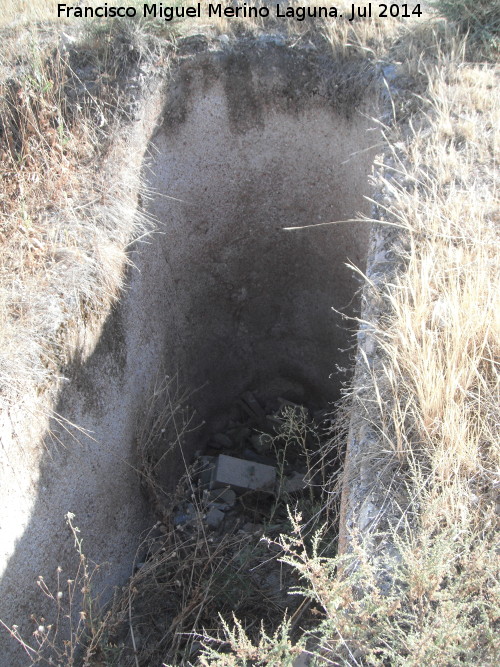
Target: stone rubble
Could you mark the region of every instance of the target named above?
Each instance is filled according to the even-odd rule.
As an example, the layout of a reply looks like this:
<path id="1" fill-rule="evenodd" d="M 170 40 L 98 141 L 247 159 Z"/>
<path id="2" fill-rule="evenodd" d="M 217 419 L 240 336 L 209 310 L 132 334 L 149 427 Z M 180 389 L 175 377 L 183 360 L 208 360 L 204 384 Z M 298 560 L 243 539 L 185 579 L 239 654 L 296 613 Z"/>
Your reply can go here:
<path id="1" fill-rule="evenodd" d="M 230 412 L 231 416 L 224 431 L 215 433 L 209 437 L 203 455 L 199 456 L 194 466 L 193 482 L 199 495 L 196 502 L 191 498 L 179 503 L 173 517 L 174 525 L 181 530 L 188 530 L 200 525 L 200 521 L 211 531 L 223 532 L 237 528 L 250 533 L 262 531 L 263 527 L 259 519 L 265 520 L 267 511 L 278 493 L 284 493 L 296 498 L 305 492 L 311 484 L 307 470 L 297 454 L 287 451 L 287 462 L 279 461 L 279 428 L 283 422 L 283 408 L 290 408 L 304 413 L 308 421 L 313 421 L 318 428 L 327 429 L 331 427 L 331 416 L 327 410 L 316 411 L 313 415 L 302 406 L 280 397 L 264 408 L 253 393 L 247 392 L 238 399 Z M 251 522 L 248 515 L 252 510 L 253 514 Z"/>
<path id="2" fill-rule="evenodd" d="M 184 581 L 178 572 L 187 572 L 191 583 L 194 570 L 201 576 L 201 586 L 210 584 L 210 598 L 223 600 L 214 603 L 216 611 L 223 604 L 241 613 L 242 604 L 263 620 L 271 608 L 293 616 L 302 603 L 300 597 L 289 593 L 300 583 L 297 574 L 280 561 L 283 551 L 278 538 L 291 530 L 288 508 L 308 511 L 311 499 L 317 499 L 320 479 L 314 479 L 314 469 L 321 456 L 321 447 L 330 433 L 330 417 L 327 411 L 308 412 L 304 407 L 279 398 L 263 406 L 254 394 L 245 393 L 230 409 L 226 424 L 200 442 L 199 455 L 178 488 L 174 507 L 157 526 L 158 532 L 152 535 L 145 552 L 138 560 L 137 569 L 147 567 L 152 560 L 158 579 L 181 589 Z M 191 650 L 192 657 L 198 653 L 200 645 L 196 642 Z M 215 559 L 205 571 L 205 560 Z M 184 563 L 192 563 L 185 571 Z M 299 660 L 296 665 L 308 664 Z M 306 529 L 313 532 L 314 525 Z"/>

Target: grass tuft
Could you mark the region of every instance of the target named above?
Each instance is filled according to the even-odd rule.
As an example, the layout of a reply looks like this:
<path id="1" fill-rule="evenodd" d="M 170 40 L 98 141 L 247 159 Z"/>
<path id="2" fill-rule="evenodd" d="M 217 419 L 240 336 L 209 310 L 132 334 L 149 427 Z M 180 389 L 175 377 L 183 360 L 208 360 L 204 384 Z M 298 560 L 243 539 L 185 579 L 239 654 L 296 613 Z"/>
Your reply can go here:
<path id="1" fill-rule="evenodd" d="M 443 16 L 456 25 L 461 34 L 466 35 L 479 47 L 483 53 L 490 55 L 497 54 L 500 48 L 500 0 L 433 0 L 429 3 Z"/>

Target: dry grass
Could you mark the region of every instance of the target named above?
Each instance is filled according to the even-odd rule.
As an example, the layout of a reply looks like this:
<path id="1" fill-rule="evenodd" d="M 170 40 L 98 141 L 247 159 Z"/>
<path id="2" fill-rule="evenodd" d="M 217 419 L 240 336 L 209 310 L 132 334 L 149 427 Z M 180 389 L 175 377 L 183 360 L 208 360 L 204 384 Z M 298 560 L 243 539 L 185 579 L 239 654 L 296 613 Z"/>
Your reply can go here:
<path id="1" fill-rule="evenodd" d="M 37 585 L 42 597 L 49 601 L 51 612 L 51 618 L 33 614 L 30 619 L 33 631 L 29 638 L 24 636 L 18 626 L 9 627 L 0 619 L 0 624 L 23 649 L 30 664 L 63 665 L 70 667 L 83 664 L 87 665 L 98 651 L 108 632 L 109 614 L 102 614 L 94 593 L 94 583 L 100 568 L 89 560 L 83 550 L 83 543 L 79 529 L 75 524 L 75 516 L 69 512 L 65 517 L 75 543 L 75 566 L 68 579 L 68 573 L 64 573 L 61 567 L 57 567 L 53 588 L 49 586 L 41 575 L 37 580 Z"/>
<path id="2" fill-rule="evenodd" d="M 453 61 L 443 63 L 429 74 L 429 100 L 424 109 L 425 117 L 399 142 L 392 141 L 395 173 L 401 177 L 385 181 L 383 185 L 391 194 L 391 202 L 385 213 L 389 220 L 402 225 L 406 232 L 404 257 L 405 269 L 382 292 L 388 312 L 379 325 L 379 341 L 384 354 L 384 364 L 377 379 L 390 406 L 398 406 L 399 415 L 388 414 L 382 400 L 379 405 L 383 424 L 392 424 L 385 440 L 401 458 L 409 457 L 425 463 L 429 485 L 443 493 L 432 513 L 438 525 L 441 517 L 449 516 L 451 523 L 457 522 L 460 505 L 446 498 L 447 491 L 462 483 L 492 486 L 498 465 L 498 457 L 500 324 L 498 305 L 500 290 L 498 203 L 494 157 L 500 137 L 498 79 L 495 68 Z"/>
<path id="3" fill-rule="evenodd" d="M 139 215 L 135 217 L 134 174 L 130 174 L 130 190 L 103 168 L 112 143 L 118 117 L 123 125 L 128 98 L 121 83 L 124 71 L 135 66 L 135 54 L 128 47 L 133 35 L 125 36 L 126 26 L 117 26 L 116 40 L 112 44 L 100 33 L 87 33 L 80 39 L 78 51 L 58 40 L 58 34 L 48 28 L 44 31 L 5 32 L 4 57 L 0 74 L 0 148 L 2 189 L 0 193 L 0 239 L 2 250 L 0 263 L 0 390 L 3 402 L 18 400 L 30 385 L 40 390 L 49 386 L 70 357 L 75 336 L 86 325 L 102 319 L 119 292 L 127 262 L 126 247 L 134 237 L 144 232 L 148 225 Z M 126 55 L 120 50 L 127 39 Z M 119 161 L 119 149 L 113 148 Z"/>
<path id="4" fill-rule="evenodd" d="M 217 633 L 222 626 L 228 628 L 235 614 L 244 620 L 246 631 L 251 640 L 258 642 L 261 628 L 273 633 L 286 612 L 291 616 L 288 623 L 289 631 L 297 634 L 298 622 L 304 622 L 308 607 L 300 598 L 290 601 L 285 591 L 294 583 L 292 570 L 284 571 L 278 560 L 281 550 L 276 539 L 288 524 L 286 505 L 292 500 L 283 487 L 284 470 L 290 458 L 299 455 L 307 462 L 310 475 L 315 477 L 317 488 L 292 501 L 302 507 L 309 518 L 308 526 L 303 528 L 303 535 L 308 544 L 320 520 L 328 520 L 330 528 L 323 537 L 322 548 L 330 553 L 335 551 L 336 527 L 340 484 L 334 492 L 333 475 L 329 475 L 329 494 L 321 495 L 321 481 L 327 477 L 328 454 L 333 448 L 331 437 L 311 423 L 304 409 L 288 407 L 282 408 L 281 423 L 273 440 L 277 453 L 280 484 L 272 501 L 248 493 L 239 498 L 240 518 L 221 535 L 208 530 L 202 518 L 209 508 L 207 494 L 197 483 L 196 465 L 191 467 L 184 462 L 185 472 L 174 491 L 167 494 L 164 486 L 165 470 L 172 467 L 172 457 L 183 452 L 186 440 L 197 427 L 197 421 L 187 402 L 191 395 L 179 389 L 178 379 L 160 376 L 160 381 L 155 384 L 145 413 L 140 419 L 142 426 L 138 440 L 142 463 L 141 476 L 159 521 L 140 548 L 144 556 L 143 562 L 115 602 L 112 613 L 114 642 L 122 647 L 119 660 L 120 665 L 148 665 L 157 664 L 188 665 L 198 661 L 206 633 Z M 187 498 L 194 505 L 197 519 L 189 530 L 175 522 L 175 511 Z M 261 540 L 261 531 L 254 535 L 240 528 L 246 521 L 262 523 L 267 539 Z M 323 445 L 312 447 L 312 442 Z"/>
<path id="5" fill-rule="evenodd" d="M 32 24 L 35 22 L 40 22 L 53 20 L 57 15 L 57 0 L 4 0 L 2 7 L 2 15 L 0 21 L 0 26 L 4 26 L 15 23 L 18 24 Z"/>
<path id="6" fill-rule="evenodd" d="M 500 52 L 500 40 L 499 36 L 500 26 L 500 0 L 431 0 L 430 4 L 439 13 L 454 23 L 461 35 L 467 35 L 471 48 L 471 55 L 479 50 L 480 54 L 488 58 Z"/>

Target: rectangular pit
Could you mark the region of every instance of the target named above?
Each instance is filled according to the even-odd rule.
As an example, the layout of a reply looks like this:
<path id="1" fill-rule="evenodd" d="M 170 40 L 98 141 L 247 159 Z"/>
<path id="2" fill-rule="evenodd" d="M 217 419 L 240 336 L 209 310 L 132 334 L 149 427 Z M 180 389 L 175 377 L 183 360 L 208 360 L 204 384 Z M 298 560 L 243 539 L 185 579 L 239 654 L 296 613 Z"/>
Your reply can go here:
<path id="1" fill-rule="evenodd" d="M 4 622 L 17 623 L 34 610 L 32 583 L 40 573 L 49 576 L 57 563 L 71 576 L 75 545 L 64 524 L 65 513 L 73 511 L 93 561 L 112 564 L 97 586 L 109 597 L 113 585 L 122 583 L 130 573 L 140 533 L 151 521 L 135 474 L 137 425 L 149 397 L 148 390 L 160 368 L 179 373 L 184 387 L 200 388 L 191 401 L 206 425 L 189 441 L 182 457 L 166 460 L 161 482 L 165 490 L 171 489 L 205 436 L 224 425 L 230 407 L 245 391 L 254 391 L 264 400 L 281 396 L 312 408 L 325 406 L 337 399 L 354 357 L 355 324 L 340 317 L 338 310 L 351 317 L 359 313 L 359 282 L 347 262 L 364 269 L 370 231 L 364 223 L 344 222 L 369 211 L 369 176 L 378 136 L 369 117 L 377 114 L 368 76 L 353 63 L 339 63 L 298 48 L 279 47 L 270 41 L 182 58 L 170 82 L 156 132 L 146 131 L 138 151 L 141 155 L 150 140 L 144 175 L 150 192 L 141 207 L 159 221 L 159 232 L 134 248 L 133 265 L 122 299 L 102 327 L 93 352 L 64 371 L 70 381 L 63 386 L 54 407 L 60 417 L 50 420 L 45 448 L 27 426 L 5 417 L 13 450 L 23 434 L 28 434 L 31 450 L 44 451 L 29 470 L 21 449 L 11 470 L 6 466 L 6 487 L 15 489 L 5 500 L 3 511 L 17 529 L 3 551 L 5 570 L 0 587 Z M 284 227 L 317 225 L 328 221 L 338 224 L 285 232 Z"/>
<path id="2" fill-rule="evenodd" d="M 233 401 L 246 390 L 256 390 L 264 399 L 279 395 L 313 407 L 322 407 L 339 398 L 341 383 L 348 378 L 353 357 L 355 325 L 339 315 L 355 316 L 359 311 L 359 279 L 346 262 L 364 270 L 370 230 L 366 223 L 350 221 L 362 212 L 369 213 L 369 176 L 378 134 L 369 115 L 375 111 L 373 100 L 362 96 L 363 76 L 352 78 L 351 105 L 334 92 L 341 87 L 331 70 L 312 65 L 310 57 L 269 46 L 263 53 L 246 52 L 203 57 L 180 68 L 153 140 L 145 178 L 151 195 L 146 210 L 160 222 L 161 233 L 147 252 L 141 250 L 134 261 L 140 269 L 133 277 L 132 288 L 142 295 L 135 304 L 134 324 L 139 340 L 152 339 L 164 350 L 167 368 L 181 370 L 183 381 L 190 387 L 207 387 L 199 393 L 196 407 L 203 419 L 217 428 Z M 285 231 L 285 227 L 319 226 L 315 228 Z"/>

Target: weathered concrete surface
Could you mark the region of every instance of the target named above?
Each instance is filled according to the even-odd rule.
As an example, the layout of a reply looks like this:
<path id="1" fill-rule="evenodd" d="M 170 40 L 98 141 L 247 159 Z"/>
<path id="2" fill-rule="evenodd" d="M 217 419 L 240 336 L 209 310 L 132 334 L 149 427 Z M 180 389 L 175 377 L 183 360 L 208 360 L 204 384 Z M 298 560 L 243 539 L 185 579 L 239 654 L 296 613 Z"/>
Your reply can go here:
<path id="1" fill-rule="evenodd" d="M 136 425 L 150 385 L 160 367 L 177 372 L 188 387 L 203 387 L 191 402 L 210 427 L 215 429 L 234 399 L 247 390 L 258 389 L 261 396 L 281 395 L 300 403 L 323 405 L 338 396 L 340 380 L 351 361 L 353 338 L 335 308 L 356 314 L 358 281 L 344 263 L 349 261 L 363 268 L 368 244 L 368 229 L 361 224 L 346 223 L 297 231 L 282 231 L 286 227 L 349 219 L 369 208 L 362 195 L 369 192 L 368 177 L 376 137 L 364 112 L 370 109 L 362 100 L 363 85 L 347 86 L 345 74 L 335 79 L 335 64 L 327 61 L 322 70 L 307 54 L 260 44 L 249 53 L 211 53 L 184 60 L 170 87 L 161 120 L 149 148 L 144 174 L 150 188 L 150 198 L 142 206 L 161 223 L 160 233 L 137 245 L 132 256 L 134 264 L 121 303 L 77 354 L 82 359 L 66 371 L 69 383 L 63 383 L 53 407 L 65 420 L 32 421 L 30 397 L 14 414 L 2 414 L 2 531 L 3 576 L 0 584 L 1 618 L 8 624 L 19 623 L 39 608 L 32 594 L 38 574 L 49 578 L 60 564 L 66 577 L 74 574 L 74 544 L 64 524 L 65 512 L 74 511 L 87 554 L 98 563 L 111 562 L 95 590 L 108 590 L 128 577 L 141 530 L 149 520 L 134 469 Z M 142 159 L 158 109 L 153 105 L 128 154 L 132 165 Z M 3 633 L 0 665 L 26 664 Z M 163 482 L 172 487 L 182 462 L 173 460 Z M 187 459 L 200 443 L 194 437 L 184 454 Z"/>
<path id="2" fill-rule="evenodd" d="M 339 524 L 339 553 L 346 553 L 351 549 L 353 537 L 363 539 L 373 553 L 383 552 L 388 565 L 390 556 L 395 553 L 394 546 L 388 538 L 390 519 L 400 513 L 399 499 L 391 491 L 390 477 L 398 461 L 393 461 L 393 466 L 380 464 L 381 436 L 376 424 L 379 416 L 373 405 L 373 394 L 372 375 L 375 365 L 379 363 L 377 345 L 374 330 L 380 318 L 383 306 L 381 299 L 376 299 L 365 290 L 362 297 L 361 322 L 357 336 L 358 341 L 349 431 L 347 438 Z M 400 231 L 380 224 L 372 232 L 366 274 L 371 284 L 377 286 L 388 280 L 396 265 L 392 250 Z M 374 410 L 372 415 L 367 414 L 369 409 Z"/>

